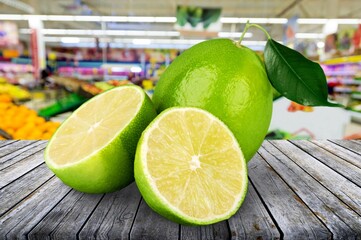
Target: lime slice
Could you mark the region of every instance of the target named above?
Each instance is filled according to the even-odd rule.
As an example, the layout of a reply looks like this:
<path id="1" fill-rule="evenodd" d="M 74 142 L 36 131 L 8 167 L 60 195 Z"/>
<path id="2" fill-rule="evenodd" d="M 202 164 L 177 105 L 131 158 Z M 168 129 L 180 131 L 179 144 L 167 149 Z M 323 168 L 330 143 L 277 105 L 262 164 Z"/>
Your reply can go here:
<path id="1" fill-rule="evenodd" d="M 152 209 L 167 218 L 181 224 L 200 225 L 205 225 L 228 219 L 238 210 L 246 195 L 248 182 L 246 161 L 235 137 L 225 124 L 207 111 L 196 108 L 185 108 L 175 107 L 164 111 L 147 127 L 138 143 L 134 168 L 136 183 L 144 199 Z"/>
<path id="2" fill-rule="evenodd" d="M 121 86 L 105 92 L 94 97 L 85 103 L 74 112 L 58 129 L 48 144 L 45 153 L 45 161 L 48 166 L 64 183 L 77 190 L 90 193 L 102 193 L 114 191 L 126 186 L 134 180 L 133 172 L 133 165 L 136 146 L 142 132 L 150 122 L 156 115 L 154 108 L 151 101 L 142 89 L 137 86 Z"/>

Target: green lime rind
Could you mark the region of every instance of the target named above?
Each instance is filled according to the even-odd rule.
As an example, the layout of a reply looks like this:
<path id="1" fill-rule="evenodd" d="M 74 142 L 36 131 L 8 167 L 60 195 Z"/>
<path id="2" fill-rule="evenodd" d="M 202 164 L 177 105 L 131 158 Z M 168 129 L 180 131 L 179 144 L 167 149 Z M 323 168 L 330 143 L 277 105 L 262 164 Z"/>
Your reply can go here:
<path id="1" fill-rule="evenodd" d="M 144 97 L 142 104 L 136 115 L 107 145 L 91 155 L 75 163 L 66 165 L 61 167 L 54 165 L 48 156 L 48 152 L 52 143 L 52 138 L 49 142 L 44 153 L 45 162 L 50 169 L 67 185 L 79 191 L 87 193 L 104 193 L 113 192 L 122 188 L 134 181 L 133 169 L 135 152 L 137 144 L 142 132 L 153 119 L 156 115 L 154 107 L 150 99 L 140 87 L 136 86 L 121 86 L 107 91 L 118 91 L 122 88 L 134 88 L 141 92 Z M 107 92 L 105 92 L 93 97 L 90 101 L 95 101 Z M 102 109 L 92 109 L 96 115 Z M 56 137 L 57 132 L 61 131 L 61 125 L 53 137 Z M 80 107 L 86 107 L 86 102 L 85 104 Z"/>
<path id="2" fill-rule="evenodd" d="M 232 131 L 242 148 L 246 160 L 249 162 L 261 145 L 267 133 L 271 121 L 273 98 L 271 85 L 268 79 L 265 67 L 263 63 L 255 52 L 248 48 L 240 45 L 229 39 L 213 39 L 199 43 L 186 50 L 174 60 L 161 76 L 155 88 L 152 100 L 158 112 L 174 106 L 197 107 L 208 111 L 223 121 Z"/>
<path id="3" fill-rule="evenodd" d="M 213 224 L 230 218 L 236 213 L 244 201 L 248 190 L 248 176 L 247 163 L 245 158 L 241 159 L 244 163 L 243 188 L 244 190 L 241 195 L 237 204 L 228 214 L 211 219 L 205 220 L 193 218 L 184 214 L 175 208 L 163 197 L 161 195 L 154 185 L 152 185 L 150 175 L 145 165 L 145 158 L 142 156 L 147 148 L 145 139 L 147 134 L 158 121 L 162 117 L 169 112 L 175 109 L 185 109 L 185 107 L 172 107 L 159 114 L 149 125 L 143 132 L 138 144 L 136 154 L 135 156 L 134 169 L 135 182 L 143 198 L 150 208 L 162 216 L 174 222 L 184 225 L 196 226 Z M 218 120 L 219 120 L 222 124 L 231 134 L 239 148 L 239 146 L 234 136 L 227 126 L 220 120 L 214 116 Z"/>

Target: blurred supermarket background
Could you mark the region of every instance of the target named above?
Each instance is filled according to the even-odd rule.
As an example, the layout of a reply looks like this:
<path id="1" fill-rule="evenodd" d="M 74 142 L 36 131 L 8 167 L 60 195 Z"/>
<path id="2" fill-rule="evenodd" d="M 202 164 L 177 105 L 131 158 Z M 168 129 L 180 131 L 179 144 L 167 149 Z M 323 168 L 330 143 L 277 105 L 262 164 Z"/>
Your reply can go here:
<path id="1" fill-rule="evenodd" d="M 207 39 L 222 38 L 239 39 L 247 21 L 262 25 L 274 39 L 298 51 L 310 59 L 320 63 L 326 75 L 330 99 L 343 104 L 346 108 L 307 107 L 301 106 L 275 94 L 273 116 L 267 139 L 336 139 L 361 139 L 361 5 L 359 0 L 278 0 L 272 1 L 262 0 L 244 1 L 224 0 L 220 1 L 210 0 L 189 1 L 167 0 L 129 0 L 125 1 L 103 0 L 55 0 L 51 1 L 31 0 L 0 0 L 0 139 L 49 139 L 58 126 L 75 109 L 91 97 L 110 88 L 126 84 L 136 84 L 142 86 L 150 96 L 161 74 L 176 57 L 189 47 Z M 265 33 L 255 28 L 249 30 L 242 43 L 257 52 L 262 57 L 266 39 Z"/>

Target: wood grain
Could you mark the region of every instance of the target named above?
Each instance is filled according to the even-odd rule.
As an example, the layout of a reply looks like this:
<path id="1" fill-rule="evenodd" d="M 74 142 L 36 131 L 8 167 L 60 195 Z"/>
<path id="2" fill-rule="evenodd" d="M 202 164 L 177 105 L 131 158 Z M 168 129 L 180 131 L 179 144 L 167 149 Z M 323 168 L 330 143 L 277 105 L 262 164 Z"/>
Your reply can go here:
<path id="1" fill-rule="evenodd" d="M 352 151 L 357 154 L 360 155 L 361 155 L 361 140 L 346 141 L 342 140 L 329 140 L 329 141 L 334 143 L 338 145 L 343 147 L 343 148 L 347 150 Z"/>
<path id="2" fill-rule="evenodd" d="M 318 140 L 316 141 L 312 141 L 312 143 L 313 143 L 319 147 L 324 149 L 332 153 L 343 160 L 361 169 L 361 154 L 360 156 L 361 150 L 361 144 L 360 147 L 360 152 L 355 152 L 356 149 L 350 150 L 351 148 L 337 144 L 337 142 L 330 141 L 326 140 Z M 347 145 L 350 146 L 350 144 Z"/>
<path id="3" fill-rule="evenodd" d="M 29 239 L 43 239 L 49 237 L 55 239 L 77 239 L 77 234 L 85 223 L 96 207 L 103 196 L 103 194 L 87 194 L 83 193 L 73 190 L 68 194 L 64 197 L 61 202 L 54 207 L 51 212 L 46 215 L 29 234 Z"/>
<path id="4" fill-rule="evenodd" d="M 2 151 L 1 148 L 6 146 L 12 144 L 18 140 L 0 140 L 0 153 Z"/>
<path id="5" fill-rule="evenodd" d="M 290 159 L 271 144 L 267 142 L 258 150 L 260 154 L 281 177 L 286 181 L 288 185 L 297 195 L 327 227 L 333 233 L 333 237 L 337 239 L 354 239 L 361 234 L 361 225 L 356 223 L 361 221 L 361 217 L 323 186 L 302 169 L 293 162 L 289 160 Z"/>
<path id="6" fill-rule="evenodd" d="M 248 165 L 249 165 L 249 175 L 251 180 L 265 204 L 267 208 L 275 219 L 277 219 L 277 225 L 281 230 L 285 239 L 328 239 L 332 236 L 328 230 L 312 212 L 303 201 L 299 199 L 299 198 L 267 163 L 262 157 L 256 154 Z"/>
<path id="7" fill-rule="evenodd" d="M 200 240 L 216 240 L 229 239 L 230 236 L 229 233 L 226 220 L 218 223 L 210 225 L 197 227 L 198 226 L 187 226 L 181 225 L 180 232 L 180 239 L 185 240 L 199 239 Z"/>
<path id="8" fill-rule="evenodd" d="M 315 158 L 333 170 L 333 171 L 338 173 L 359 186 L 361 186 L 361 168 L 358 167 L 335 154 L 324 149 L 311 142 L 307 141 L 292 141 L 293 145 L 294 144 L 306 152 L 310 154 Z"/>
<path id="9" fill-rule="evenodd" d="M 312 156 L 311 153 L 306 152 L 290 142 L 286 141 L 272 141 L 271 143 L 281 151 L 285 155 L 315 179 L 321 184 L 335 195 L 360 215 L 361 215 L 361 189 L 354 183 L 350 181 L 346 178 Z M 329 161 L 332 162 L 332 159 Z"/>
<path id="10" fill-rule="evenodd" d="M 1 170 L 0 171 L 0 189 L 25 174 L 31 171 L 38 166 L 43 163 L 44 163 L 43 155 L 43 151 L 37 151 L 37 152 L 16 162 L 16 163 L 5 168 Z"/>
<path id="11" fill-rule="evenodd" d="M 54 207 L 58 204 L 69 191 L 70 189 L 60 182 L 60 180 L 54 177 L 24 199 L 9 211 L 5 215 L 0 218 L 0 238 L 2 239 L 6 238 L 11 239 L 26 239 L 27 235 L 31 230 L 35 226 L 43 219 L 45 215 L 52 211 Z"/>
<path id="12" fill-rule="evenodd" d="M 239 210 L 235 215 L 228 220 L 230 229 L 231 239 L 237 240 L 242 239 L 281 239 L 281 234 L 273 221 L 271 216 L 263 204 L 262 201 L 251 183 L 249 183 L 247 196 L 244 202 Z"/>
<path id="13" fill-rule="evenodd" d="M 44 164 L 43 151 L 48 141 L 0 141 L 0 239 L 158 239 L 220 239 L 360 239 L 361 233 L 361 141 L 349 141 L 341 140 L 289 141 L 281 140 L 279 141 L 265 141 L 249 165 L 249 186 L 247 196 L 242 206 L 229 220 L 206 226 L 186 226 L 175 223 L 161 216 L 152 210 L 141 197 L 135 183 L 117 192 L 106 194 L 87 194 L 76 191 L 65 185 Z"/>
<path id="14" fill-rule="evenodd" d="M 0 195 L 2 199 L 7 199 L 0 206 L 0 216 L 1 216 L 15 205 L 20 202 L 29 195 L 35 190 L 40 187 L 54 175 L 44 164 L 42 164 L 26 174 L 20 177 L 16 182 L 12 182 L 8 185 L 0 189 Z"/>
<path id="15" fill-rule="evenodd" d="M 134 182 L 132 184 L 118 192 L 106 194 L 85 224 L 79 235 L 79 239 L 129 239 L 131 227 L 133 223 L 140 203 L 141 196 Z"/>
<path id="16" fill-rule="evenodd" d="M 16 151 L 18 151 L 27 146 L 37 141 L 22 140 L 24 141 L 13 141 L 5 147 L 1 147 L 0 150 L 0 158 L 4 157 L 5 156 L 8 154 L 12 153 Z M 0 141 L 3 143 L 5 143 L 5 141 Z"/>
<path id="17" fill-rule="evenodd" d="M 0 170 L 10 166 L 15 163 L 27 157 L 32 155 L 37 152 L 41 151 L 45 148 L 46 144 L 46 143 L 41 141 L 37 141 L 30 144 L 28 145 L 15 151 L 4 156 L 0 158 Z"/>
<path id="18" fill-rule="evenodd" d="M 144 200 L 142 200 L 132 228 L 130 234 L 130 239 L 138 240 L 156 240 L 160 239 L 164 240 L 169 239 L 178 239 L 179 235 L 179 225 L 163 217 L 156 213 L 148 207 Z"/>

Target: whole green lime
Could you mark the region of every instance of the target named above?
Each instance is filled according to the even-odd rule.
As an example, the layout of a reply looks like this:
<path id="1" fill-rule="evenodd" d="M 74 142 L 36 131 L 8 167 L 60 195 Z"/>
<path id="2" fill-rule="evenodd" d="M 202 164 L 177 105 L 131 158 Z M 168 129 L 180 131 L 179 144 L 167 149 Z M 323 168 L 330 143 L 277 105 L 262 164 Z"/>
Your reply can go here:
<path id="1" fill-rule="evenodd" d="M 251 159 L 262 143 L 269 127 L 272 114 L 272 89 L 267 76 L 264 64 L 255 52 L 248 48 L 228 39 L 214 39 L 202 42 L 188 49 L 175 59 L 161 76 L 156 86 L 153 97 L 153 101 L 158 112 L 174 106 L 198 107 L 207 110 L 222 120 L 231 130 L 238 141 L 247 161 Z"/>

